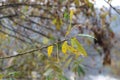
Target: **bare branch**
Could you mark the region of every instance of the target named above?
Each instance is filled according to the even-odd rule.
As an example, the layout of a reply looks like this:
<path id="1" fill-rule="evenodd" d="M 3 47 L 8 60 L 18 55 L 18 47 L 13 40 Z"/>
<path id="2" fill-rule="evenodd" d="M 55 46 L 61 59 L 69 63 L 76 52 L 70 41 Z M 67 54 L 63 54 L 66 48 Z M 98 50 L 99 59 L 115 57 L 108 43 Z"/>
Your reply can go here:
<path id="1" fill-rule="evenodd" d="M 44 6 L 49 7 L 62 7 L 67 5 L 49 5 L 51 4 L 47 5 L 49 4 L 45 5 L 38 4 L 28 3 L 8 3 L 10 4 L 5 4 L 0 6 L 0 9 L 3 9 L 11 7 L 26 6 L 37 7 L 41 8 L 39 7 L 46 7 Z M 80 6 L 68 6 L 71 7 L 82 8 L 86 8 L 86 6 L 84 5 Z"/>
<path id="2" fill-rule="evenodd" d="M 31 31 L 41 35 L 47 38 L 49 38 L 51 37 L 45 34 L 40 32 L 28 27 L 17 22 L 12 19 L 11 20 L 15 23 L 19 25 L 19 26 Z"/>
<path id="3" fill-rule="evenodd" d="M 22 34 L 14 29 L 14 30 L 5 26 L 4 24 L 0 23 L 4 28 L 13 32 L 18 34 L 19 35 L 25 38 L 26 39 L 30 40 L 31 42 L 35 41 L 33 42 L 39 43 L 39 42 L 28 37 Z"/>
<path id="4" fill-rule="evenodd" d="M 105 0 L 104 0 L 110 7 L 120 15 L 120 12 L 108 2 Z"/>
<path id="5" fill-rule="evenodd" d="M 61 43 L 62 43 L 67 40 L 61 40 L 63 41 L 59 41 L 50 45 L 40 48 L 36 48 L 22 53 L 20 54 L 10 56 L 4 57 L 0 57 L 0 59 L 7 59 L 15 57 L 22 56 L 27 54 L 31 54 L 32 53 L 43 49 L 49 47 L 47 46 L 55 45 Z"/>
<path id="6" fill-rule="evenodd" d="M 13 14 L 9 15 L 0 17 L 0 19 L 9 18 L 19 16 L 16 14 Z"/>
<path id="7" fill-rule="evenodd" d="M 15 38 L 25 43 L 27 43 L 31 44 L 31 43 L 24 40 L 14 35 L 8 33 L 0 29 L 0 32 L 4 34 L 6 34 L 11 37 Z"/>

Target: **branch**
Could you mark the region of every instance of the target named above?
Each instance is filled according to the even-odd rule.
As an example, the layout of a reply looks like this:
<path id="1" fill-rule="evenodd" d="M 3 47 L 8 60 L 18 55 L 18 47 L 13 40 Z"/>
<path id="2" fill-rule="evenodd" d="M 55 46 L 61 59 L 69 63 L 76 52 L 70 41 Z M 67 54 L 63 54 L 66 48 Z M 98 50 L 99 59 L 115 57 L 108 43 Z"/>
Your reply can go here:
<path id="1" fill-rule="evenodd" d="M 16 33 L 21 36 L 31 41 L 31 42 L 35 41 L 33 42 L 39 43 L 39 42 L 28 37 L 22 34 L 14 29 L 14 30 L 5 26 L 4 24 L 0 23 L 4 28 L 13 32 Z"/>
<path id="2" fill-rule="evenodd" d="M 29 17 L 37 17 L 39 16 L 35 16 L 29 15 L 31 16 L 27 15 L 30 16 L 28 17 L 22 13 L 22 16 L 23 14 L 26 18 L 24 19 L 30 22 L 39 26 L 43 26 L 43 28 L 45 28 L 49 30 L 53 31 L 53 29 L 49 28 L 44 25 L 41 25 L 41 24 L 34 21 L 29 18 Z M 5 16 L 0 17 L 0 19 L 9 18 L 11 18 L 16 17 L 21 15 L 17 13 L 15 14 L 13 14 Z M 50 19 L 52 20 L 52 18 L 45 17 L 41 16 L 38 17 L 40 18 L 49 20 L 47 19 L 51 20 Z"/>
<path id="3" fill-rule="evenodd" d="M 24 19 L 30 22 L 39 26 L 43 26 L 42 27 L 47 29 L 53 31 L 53 29 L 49 28 L 44 25 L 42 25 L 39 23 L 34 21 L 21 12 L 21 14 L 25 16 L 26 18 Z M 41 17 L 43 19 L 48 19 L 46 20 L 50 19 L 49 20 L 51 19 L 52 21 L 52 18 L 42 17 L 44 16 L 38 16 Z"/>
<path id="4" fill-rule="evenodd" d="M 110 7 L 120 15 L 120 12 L 108 2 L 105 0 L 104 0 Z"/>
<path id="5" fill-rule="evenodd" d="M 43 49 L 48 47 L 52 45 L 56 45 L 57 44 L 62 43 L 67 40 L 61 40 L 63 41 L 59 41 L 50 45 L 40 48 L 33 49 L 25 52 L 23 52 L 20 54 L 10 56 L 4 57 L 0 57 L 0 59 L 7 59 L 15 57 L 21 56 L 35 52 Z"/>
<path id="6" fill-rule="evenodd" d="M 47 38 L 49 38 L 51 37 L 47 35 L 40 32 L 28 27 L 17 22 L 12 19 L 11 20 L 15 23 L 19 25 L 19 26 L 31 31 L 41 35 Z"/>
<path id="7" fill-rule="evenodd" d="M 29 15 L 29 17 L 35 17 L 43 19 L 52 20 L 52 18 L 43 16 L 39 16 L 33 15 Z"/>
<path id="8" fill-rule="evenodd" d="M 26 6 L 37 7 L 41 8 L 42 7 L 59 7 L 57 8 L 61 7 L 66 6 L 66 4 L 64 5 L 54 5 L 48 4 L 50 5 L 46 4 L 48 5 L 45 4 L 43 5 L 35 3 L 34 4 L 32 3 L 8 3 L 10 4 L 5 4 L 0 6 L 0 9 L 3 9 L 11 7 Z M 68 6 L 71 7 L 82 8 L 86 8 L 86 6 L 84 5 L 80 6 Z"/>
<path id="9" fill-rule="evenodd" d="M 31 44 L 31 43 L 24 40 L 14 35 L 8 33 L 0 29 L 0 32 L 4 34 L 6 34 L 11 37 L 15 38 L 25 43 L 27 43 Z"/>
<path id="10" fill-rule="evenodd" d="M 13 15 L 9 15 L 0 17 L 0 19 L 9 18 L 19 16 L 16 14 L 11 14 Z"/>

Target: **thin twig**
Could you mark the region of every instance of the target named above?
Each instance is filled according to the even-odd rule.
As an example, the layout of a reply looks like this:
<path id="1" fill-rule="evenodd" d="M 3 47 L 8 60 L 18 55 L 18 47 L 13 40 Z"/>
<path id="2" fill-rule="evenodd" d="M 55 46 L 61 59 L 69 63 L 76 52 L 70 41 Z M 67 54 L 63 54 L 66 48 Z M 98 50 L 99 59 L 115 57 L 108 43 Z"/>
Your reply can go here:
<path id="1" fill-rule="evenodd" d="M 50 45 L 40 48 L 33 49 L 25 52 L 23 52 L 20 54 L 10 56 L 4 57 L 0 57 L 0 59 L 7 59 L 15 57 L 21 56 L 32 53 L 36 51 L 38 51 L 48 47 L 49 46 L 59 44 L 57 43 L 61 43 L 67 40 L 65 39 L 66 40 L 59 41 Z"/>
<path id="2" fill-rule="evenodd" d="M 0 23 L 4 28 L 13 32 L 16 33 L 22 37 L 24 37 L 26 39 L 30 40 L 32 43 L 33 41 L 39 44 L 40 42 L 37 41 L 32 39 L 31 38 L 26 36 L 19 32 L 14 29 L 9 28 L 4 25 L 5 24 Z M 16 37 L 17 37 L 17 36 L 16 35 Z"/>
<path id="3" fill-rule="evenodd" d="M 110 7 L 120 15 L 120 12 L 108 2 L 105 0 L 104 0 Z"/>
<path id="4" fill-rule="evenodd" d="M 26 6 L 37 7 L 41 8 L 42 7 L 59 7 L 57 8 L 61 7 L 66 6 L 66 4 L 64 5 L 50 5 L 50 4 L 46 6 L 46 4 L 44 5 L 38 4 L 34 3 L 36 4 L 30 3 L 8 3 L 10 4 L 5 4 L 0 6 L 0 9 L 3 9 L 11 7 Z M 86 6 L 84 5 L 80 6 L 68 6 L 71 7 L 82 8 L 86 8 Z"/>
<path id="5" fill-rule="evenodd" d="M 49 38 L 51 37 L 47 35 L 42 33 L 39 31 L 37 31 L 31 28 L 21 24 L 17 22 L 12 19 L 11 18 L 12 21 L 21 27 L 25 28 L 26 29 L 36 33 L 41 35 L 47 38 Z"/>
<path id="6" fill-rule="evenodd" d="M 18 37 L 14 35 L 8 33 L 0 29 L 0 32 L 4 34 L 6 34 L 11 37 L 15 38 L 25 43 L 27 43 L 32 44 L 29 42 L 25 41 L 25 40 Z"/>
<path id="7" fill-rule="evenodd" d="M 8 15 L 0 17 L 0 19 L 9 18 L 19 16 L 16 14 L 10 14 L 12 15 Z"/>

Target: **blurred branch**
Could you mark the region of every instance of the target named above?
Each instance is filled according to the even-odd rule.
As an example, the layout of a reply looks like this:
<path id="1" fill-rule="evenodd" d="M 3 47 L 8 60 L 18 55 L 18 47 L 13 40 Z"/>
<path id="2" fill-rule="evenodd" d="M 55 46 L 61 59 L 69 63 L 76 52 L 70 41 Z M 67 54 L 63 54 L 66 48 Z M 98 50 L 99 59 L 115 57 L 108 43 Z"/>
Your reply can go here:
<path id="1" fill-rule="evenodd" d="M 38 18 L 51 20 L 53 19 L 48 17 L 43 16 L 39 16 L 33 15 L 29 15 L 29 17 L 36 17 Z"/>
<path id="2" fill-rule="evenodd" d="M 15 38 L 25 43 L 27 43 L 31 44 L 31 43 L 24 40 L 14 35 L 8 33 L 0 29 L 0 32 L 4 34 L 6 34 L 11 37 Z"/>
<path id="3" fill-rule="evenodd" d="M 22 15 L 23 15 L 27 18 L 24 19 L 30 22 L 39 26 L 43 26 L 43 28 L 45 28 L 49 30 L 53 31 L 53 29 L 49 28 L 44 25 L 40 25 L 42 24 L 36 22 L 32 20 L 28 17 L 23 14 Z M 20 16 L 20 14 L 16 13 L 17 14 L 13 14 L 5 16 L 0 17 L 0 19 L 9 18 L 13 18 L 19 16 Z M 45 19 L 49 20 L 47 19 L 51 19 L 52 21 L 52 18 L 42 17 L 44 16 L 39 16 L 39 18 Z M 33 16 L 30 15 L 32 18 Z M 36 16 L 34 16 L 34 17 L 38 17 Z"/>
<path id="4" fill-rule="evenodd" d="M 49 28 L 44 25 L 39 24 L 41 23 L 36 22 L 23 14 L 26 18 L 25 20 L 26 20 L 30 22 L 39 26 L 43 26 L 42 27 L 47 29 L 53 31 L 53 29 Z M 48 18 L 46 17 L 43 18 L 41 15 L 42 20 L 43 19 L 47 18 L 46 19 L 48 20 Z M 50 19 L 50 18 L 49 17 L 49 19 Z M 52 18 L 51 19 L 52 21 Z"/>
<path id="5" fill-rule="evenodd" d="M 8 3 L 10 4 L 5 4 L 0 6 L 0 10 L 1 9 L 12 7 L 25 6 L 37 7 L 41 8 L 39 7 L 46 7 L 44 6 L 49 7 L 61 7 L 66 6 L 66 4 L 64 5 L 52 5 L 48 4 L 50 5 L 46 4 L 48 5 L 44 4 L 46 5 L 41 4 L 43 5 L 39 4 L 33 3 L 35 4 L 31 3 Z M 86 8 L 86 6 L 84 5 L 80 6 L 68 6 L 71 7 L 82 8 Z"/>
<path id="6" fill-rule="evenodd" d="M 28 37 L 22 34 L 14 29 L 14 30 L 5 26 L 4 24 L 0 23 L 4 28 L 13 32 L 16 33 L 21 36 L 25 38 L 26 39 L 31 40 L 29 41 L 34 42 L 39 43 L 39 42 Z"/>
<path id="7" fill-rule="evenodd" d="M 11 18 L 12 21 L 21 27 L 22 27 L 26 29 L 36 33 L 41 35 L 47 38 L 49 38 L 51 37 L 47 35 L 43 33 L 42 33 L 39 31 L 37 31 L 31 28 L 21 24 L 17 22 L 12 19 Z"/>
<path id="8" fill-rule="evenodd" d="M 7 59 L 15 57 L 21 56 L 35 52 L 43 49 L 49 47 L 49 46 L 58 44 L 63 42 L 67 40 L 63 40 L 61 41 L 57 41 L 57 42 L 47 46 L 41 48 L 37 48 L 24 52 L 23 52 L 20 54 L 10 56 L 4 57 L 0 57 L 0 59 Z"/>
<path id="9" fill-rule="evenodd" d="M 19 16 L 16 14 L 13 14 L 9 15 L 0 17 L 0 19 L 9 18 Z"/>
<path id="10" fill-rule="evenodd" d="M 105 0 L 104 0 L 110 7 L 120 15 L 120 12 L 108 2 Z"/>

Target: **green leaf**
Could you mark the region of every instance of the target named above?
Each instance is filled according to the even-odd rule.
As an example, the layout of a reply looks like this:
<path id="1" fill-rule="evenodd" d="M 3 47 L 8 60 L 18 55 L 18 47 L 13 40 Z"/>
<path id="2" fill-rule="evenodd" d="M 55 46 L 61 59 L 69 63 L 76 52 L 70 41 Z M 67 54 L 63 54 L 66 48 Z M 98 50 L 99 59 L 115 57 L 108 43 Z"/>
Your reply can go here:
<path id="1" fill-rule="evenodd" d="M 68 59 L 65 63 L 64 67 L 67 68 L 71 62 L 72 61 L 72 57 Z"/>
<path id="2" fill-rule="evenodd" d="M 67 21 L 69 19 L 69 15 L 65 10 L 64 15 L 64 17 Z"/>
<path id="3" fill-rule="evenodd" d="M 0 74 L 0 80 L 4 79 L 3 78 L 3 74 Z"/>
<path id="4" fill-rule="evenodd" d="M 46 76 L 49 76 L 53 71 L 53 69 L 47 69 L 47 71 L 42 75 Z"/>
<path id="5" fill-rule="evenodd" d="M 70 33 L 72 26 L 71 27 L 72 21 L 72 19 L 74 14 L 74 10 L 72 9 L 71 8 L 69 17 L 70 19 L 70 23 L 67 29 L 67 31 L 65 35 L 66 36 Z"/>
<path id="6" fill-rule="evenodd" d="M 74 38 L 71 38 L 71 43 L 72 47 L 73 47 L 77 48 L 77 46 L 74 40 Z"/>
<path id="7" fill-rule="evenodd" d="M 82 61 L 83 63 L 83 59 L 79 59 L 74 61 L 74 65 L 79 65 Z"/>
<path id="8" fill-rule="evenodd" d="M 97 40 L 95 37 L 87 34 L 78 34 L 78 36 L 87 37 L 92 38 Z"/>
<path id="9" fill-rule="evenodd" d="M 7 74 L 10 75 L 16 76 L 20 73 L 18 72 L 11 72 Z"/>
<path id="10" fill-rule="evenodd" d="M 63 75 L 60 75 L 59 78 L 59 80 L 70 80 L 68 78 Z"/>
<path id="11" fill-rule="evenodd" d="M 87 56 L 87 54 L 84 48 L 83 47 L 75 37 L 72 39 L 73 44 L 72 42 L 72 45 L 75 45 L 77 49 L 77 50 L 82 54 L 80 55 Z"/>
<path id="12" fill-rule="evenodd" d="M 49 40 L 48 38 L 44 37 L 43 38 L 43 42 L 42 40 L 43 44 L 48 44 Z"/>
<path id="13" fill-rule="evenodd" d="M 78 73 L 79 77 L 81 74 L 85 75 L 85 73 L 82 67 L 83 66 L 78 65 Z"/>
<path id="14" fill-rule="evenodd" d="M 53 80 L 53 75 L 51 74 L 47 76 L 46 75 L 46 80 Z"/>

